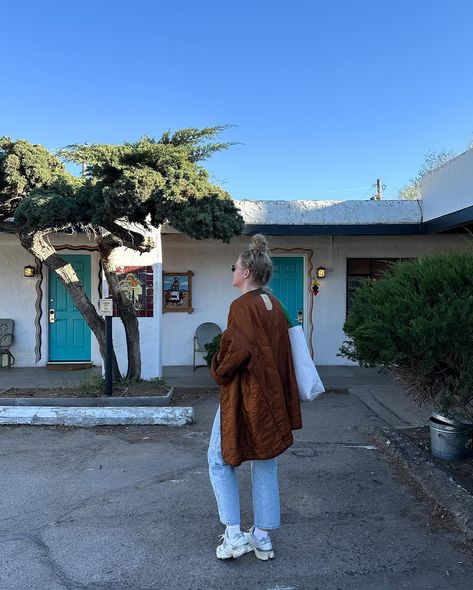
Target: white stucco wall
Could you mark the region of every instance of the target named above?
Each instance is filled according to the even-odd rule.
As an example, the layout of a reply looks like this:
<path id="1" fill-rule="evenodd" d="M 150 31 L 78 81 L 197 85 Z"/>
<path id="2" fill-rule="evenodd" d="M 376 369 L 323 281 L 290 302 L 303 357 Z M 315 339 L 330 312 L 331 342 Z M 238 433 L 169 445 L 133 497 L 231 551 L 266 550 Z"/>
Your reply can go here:
<path id="1" fill-rule="evenodd" d="M 34 265 L 34 259 L 20 245 L 16 237 L 5 233 L 0 233 L 0 271 L 2 278 L 2 287 L 0 301 L 0 318 L 12 318 L 15 322 L 15 338 L 12 350 L 16 360 L 15 367 L 47 366 L 48 358 L 48 269 L 43 265 L 42 298 L 42 313 L 41 326 L 42 334 L 41 357 L 39 362 L 35 363 L 35 320 L 36 286 L 39 276 L 29 279 L 23 277 L 23 266 L 30 264 Z M 140 326 L 142 361 L 142 377 L 147 378 L 161 376 L 161 340 L 159 336 L 161 311 L 161 285 L 162 267 L 161 248 L 159 232 L 155 232 L 156 246 L 150 253 L 141 255 L 133 251 L 122 249 L 115 261 L 117 265 L 124 266 L 137 265 L 141 266 L 152 265 L 154 272 L 154 316 L 149 318 L 139 318 Z M 84 249 L 75 249 L 80 245 L 94 246 L 84 234 L 67 236 L 58 234 L 51 237 L 53 245 L 74 245 L 74 249 L 61 249 L 59 254 L 85 254 L 91 256 L 91 300 L 98 310 L 99 290 L 99 257 L 97 252 Z M 119 318 L 113 318 L 113 340 L 118 360 L 123 373 L 126 369 L 126 347 L 123 327 Z M 103 366 L 98 344 L 95 338 L 91 333 L 91 361 L 98 366 Z M 102 275 L 103 296 L 107 296 L 107 285 Z"/>
<path id="2" fill-rule="evenodd" d="M 225 329 L 229 305 L 240 293 L 231 286 L 231 265 L 248 243 L 249 237 L 234 238 L 229 245 L 210 240 L 197 241 L 166 228 L 161 245 L 160 232 L 155 232 L 156 246 L 150 253 L 141 255 L 123 248 L 113 261 L 120 266 L 154 266 L 154 317 L 139 319 L 143 368 L 142 375 L 147 378 L 161 375 L 162 365 L 192 365 L 194 330 L 203 322 L 212 321 Z M 343 328 L 346 309 L 346 261 L 347 257 L 380 258 L 412 257 L 433 252 L 465 248 L 465 240 L 461 235 L 440 234 L 427 236 L 293 236 L 268 236 L 274 254 L 280 256 L 299 255 L 304 258 L 307 287 L 304 302 L 304 328 L 308 336 L 311 332 L 315 363 L 322 365 L 350 364 L 347 360 L 336 356 L 344 339 Z M 418 202 L 336 202 L 320 201 L 288 202 L 238 201 L 247 224 L 281 223 L 322 224 L 416 223 L 421 220 Z M 16 237 L 0 233 L 0 268 L 3 280 L 2 295 L 0 299 L 0 317 L 15 319 L 16 336 L 13 350 L 18 366 L 35 366 L 35 279 L 25 279 L 22 274 L 24 265 L 33 263 L 32 257 L 19 245 Z M 162 271 L 180 273 L 193 271 L 192 313 L 162 313 Z M 45 267 L 43 284 L 42 357 L 37 365 L 46 365 L 48 358 L 48 279 Z M 114 345 L 122 372 L 126 370 L 126 347 L 123 327 L 119 318 L 113 318 Z M 314 299 L 308 290 L 310 265 L 314 270 L 321 265 L 328 269 L 327 278 L 321 282 L 319 294 Z M 98 253 L 85 250 L 62 250 L 63 253 L 90 254 L 92 263 L 92 302 L 98 304 Z M 93 244 L 82 234 L 71 236 L 53 235 L 53 243 L 75 245 Z M 102 361 L 96 340 L 92 336 L 92 361 L 100 366 Z M 460 170 L 465 186 L 469 177 L 466 162 L 462 160 Z M 440 181 L 432 185 L 432 200 L 442 194 Z M 467 194 L 467 188 L 457 191 L 456 207 Z M 313 300 L 313 314 L 309 317 L 310 301 Z M 471 166 L 473 152 L 467 152 L 469 160 Z M 106 283 L 103 279 L 103 293 L 107 295 Z M 440 215 L 438 207 L 431 216 Z"/>
<path id="3" fill-rule="evenodd" d="M 41 343 L 41 359 L 36 363 L 35 352 L 36 340 L 35 325 L 37 292 L 36 287 L 39 281 L 39 274 L 32 278 L 23 278 L 23 267 L 29 264 L 35 266 L 34 258 L 22 248 L 15 236 L 4 233 L 0 235 L 0 271 L 2 278 L 2 287 L 0 301 L 0 317 L 13 319 L 15 323 L 15 337 L 12 349 L 16 362 L 15 367 L 45 366 L 48 361 L 48 268 L 43 266 L 42 294 Z M 91 294 L 92 302 L 97 306 L 99 281 L 98 272 L 98 258 L 97 253 L 84 250 L 70 250 L 64 249 L 59 253 L 86 254 L 91 256 Z M 61 236 L 53 236 L 52 242 L 57 244 L 61 243 L 76 246 L 83 244 L 91 245 L 84 236 L 67 236 L 61 241 Z M 92 337 L 91 348 L 91 361 L 95 364 L 101 365 L 101 357 L 96 340 Z"/>
<path id="4" fill-rule="evenodd" d="M 336 355 L 345 337 L 343 331 L 346 309 L 346 259 L 355 257 L 370 258 L 392 258 L 417 256 L 437 251 L 465 249 L 465 241 L 461 236 L 449 235 L 429 236 L 397 236 L 393 237 L 361 236 L 347 237 L 343 236 L 285 237 L 268 236 L 272 249 L 288 249 L 299 248 L 313 250 L 312 263 L 314 271 L 318 266 L 325 266 L 328 270 L 326 279 L 321 282 L 320 291 L 314 299 L 313 315 L 313 341 L 315 362 L 320 365 L 346 365 L 352 363 Z M 207 321 L 216 322 L 223 330 L 226 325 L 228 309 L 231 302 L 240 292 L 231 286 L 231 265 L 248 242 L 248 237 L 234 238 L 229 245 L 209 240 L 197 241 L 179 234 L 163 235 L 163 270 L 172 272 L 193 271 L 193 300 L 194 314 L 166 313 L 162 319 L 163 349 L 163 365 L 192 365 L 193 336 L 198 325 Z M 308 313 L 310 293 L 306 296 L 304 324 L 307 332 L 310 323 Z M 307 253 L 290 252 L 306 257 L 306 269 L 310 267 Z M 274 254 L 280 256 L 290 255 L 283 251 L 275 250 Z"/>
<path id="5" fill-rule="evenodd" d="M 31 329 L 34 324 L 36 291 L 35 290 L 36 278 L 27 279 L 23 277 L 23 267 L 27 265 L 34 265 L 34 259 L 20 245 L 16 237 L 4 233 L 0 238 L 0 275 L 2 279 L 0 302 L 0 317 L 15 320 L 15 337 L 12 350 L 16 360 L 16 366 L 33 366 L 35 361 L 35 337 L 34 330 Z"/>
<path id="6" fill-rule="evenodd" d="M 473 148 L 425 175 L 421 184 L 422 204 L 424 219 L 426 221 L 469 207 L 473 205 Z"/>
<path id="7" fill-rule="evenodd" d="M 213 322 L 225 329 L 229 304 L 234 295 L 231 285 L 231 265 L 236 259 L 240 251 L 239 246 L 240 240 L 233 240 L 231 244 L 208 240 L 198 241 L 179 235 L 162 235 L 163 255 L 163 271 L 177 273 L 192 270 L 192 297 L 193 313 L 171 312 L 164 313 L 162 317 L 162 357 L 163 365 L 192 365 L 193 345 L 193 336 L 198 325 L 205 322 Z M 200 364 L 205 364 L 201 355 L 195 360 Z"/>

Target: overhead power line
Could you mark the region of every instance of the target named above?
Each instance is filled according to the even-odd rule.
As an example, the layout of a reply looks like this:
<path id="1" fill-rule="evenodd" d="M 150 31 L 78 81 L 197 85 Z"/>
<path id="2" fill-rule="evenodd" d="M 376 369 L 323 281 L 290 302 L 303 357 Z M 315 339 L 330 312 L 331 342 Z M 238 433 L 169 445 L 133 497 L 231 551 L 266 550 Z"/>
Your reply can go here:
<path id="1" fill-rule="evenodd" d="M 366 186 L 338 189 L 322 190 L 318 192 L 321 194 L 337 193 L 344 192 L 350 192 L 358 190 L 362 190 L 367 189 L 372 187 L 372 185 L 366 185 Z"/>

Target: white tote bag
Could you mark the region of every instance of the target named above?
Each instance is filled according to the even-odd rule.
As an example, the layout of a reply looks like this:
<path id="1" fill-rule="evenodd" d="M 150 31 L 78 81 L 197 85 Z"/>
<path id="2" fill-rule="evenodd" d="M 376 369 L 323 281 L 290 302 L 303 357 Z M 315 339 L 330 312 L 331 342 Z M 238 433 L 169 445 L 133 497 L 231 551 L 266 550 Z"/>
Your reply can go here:
<path id="1" fill-rule="evenodd" d="M 291 347 L 292 357 L 294 369 L 299 391 L 299 397 L 301 401 L 312 401 L 319 395 L 325 391 L 325 389 L 310 355 L 301 324 L 288 328 Z"/>

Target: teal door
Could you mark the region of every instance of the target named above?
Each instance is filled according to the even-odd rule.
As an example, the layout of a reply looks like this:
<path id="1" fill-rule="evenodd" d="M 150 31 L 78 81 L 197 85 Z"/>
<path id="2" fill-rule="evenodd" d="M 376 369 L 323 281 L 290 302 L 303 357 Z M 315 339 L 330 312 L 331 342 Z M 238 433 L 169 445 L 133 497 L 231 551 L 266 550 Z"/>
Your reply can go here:
<path id="1" fill-rule="evenodd" d="M 58 279 L 56 274 L 50 270 L 49 277 L 49 361 L 90 361 L 91 349 L 91 334 L 90 329 L 80 313 L 74 305 L 62 282 Z M 91 291 L 90 255 L 61 255 L 64 259 L 71 263 L 89 298 Z"/>
<path id="2" fill-rule="evenodd" d="M 285 306 L 293 320 L 302 323 L 303 317 L 303 287 L 304 283 L 303 276 L 303 257 L 272 257 L 273 265 L 273 272 L 271 281 L 269 285 L 273 293 Z"/>

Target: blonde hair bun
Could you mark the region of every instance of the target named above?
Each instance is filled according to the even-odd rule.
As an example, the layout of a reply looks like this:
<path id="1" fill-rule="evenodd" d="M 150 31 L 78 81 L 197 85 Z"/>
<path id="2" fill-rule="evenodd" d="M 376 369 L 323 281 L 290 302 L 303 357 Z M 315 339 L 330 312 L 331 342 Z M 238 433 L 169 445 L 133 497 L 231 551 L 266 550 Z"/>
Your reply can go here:
<path id="1" fill-rule="evenodd" d="M 244 268 L 246 268 L 250 270 L 256 283 L 263 287 L 270 281 L 272 273 L 272 261 L 270 255 L 270 250 L 266 239 L 262 234 L 257 234 L 253 236 L 252 240 L 247 249 L 240 254 L 240 259 Z"/>
<path id="2" fill-rule="evenodd" d="M 263 253 L 269 254 L 269 250 L 267 240 L 262 234 L 257 234 L 252 237 L 252 242 L 249 247 L 250 250 L 254 252 Z"/>

